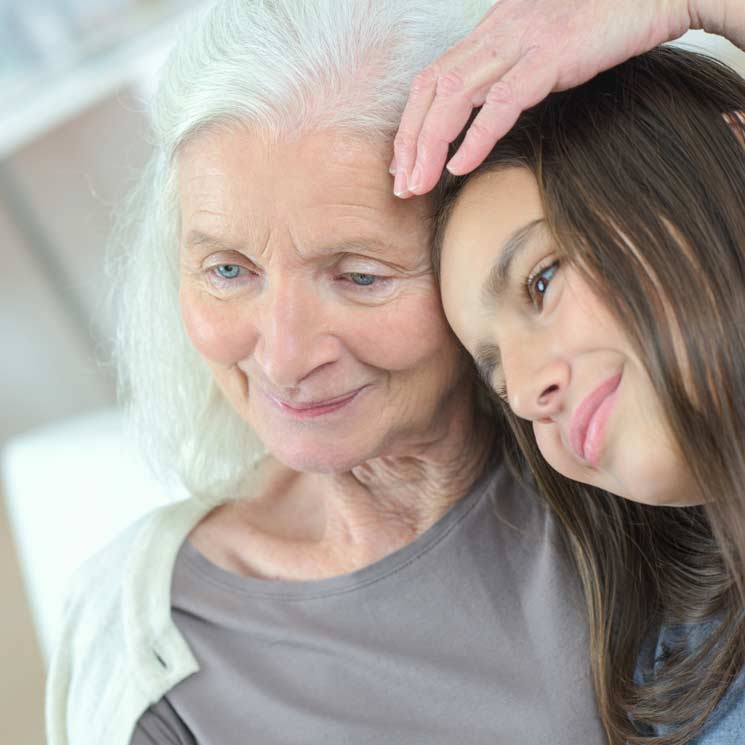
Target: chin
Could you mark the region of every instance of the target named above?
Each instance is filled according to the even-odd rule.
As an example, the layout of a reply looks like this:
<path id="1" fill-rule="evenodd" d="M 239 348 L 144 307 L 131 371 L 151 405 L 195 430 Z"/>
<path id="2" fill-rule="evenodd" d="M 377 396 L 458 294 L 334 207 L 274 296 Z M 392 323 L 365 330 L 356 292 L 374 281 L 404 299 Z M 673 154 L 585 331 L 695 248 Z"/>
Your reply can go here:
<path id="1" fill-rule="evenodd" d="M 286 442 L 282 443 L 267 443 L 269 452 L 279 461 L 288 467 L 296 471 L 311 473 L 323 473 L 330 474 L 347 472 L 373 458 L 375 454 L 365 449 L 352 448 L 338 442 L 330 444 L 317 442 L 312 444 L 299 443 L 295 444 Z"/>

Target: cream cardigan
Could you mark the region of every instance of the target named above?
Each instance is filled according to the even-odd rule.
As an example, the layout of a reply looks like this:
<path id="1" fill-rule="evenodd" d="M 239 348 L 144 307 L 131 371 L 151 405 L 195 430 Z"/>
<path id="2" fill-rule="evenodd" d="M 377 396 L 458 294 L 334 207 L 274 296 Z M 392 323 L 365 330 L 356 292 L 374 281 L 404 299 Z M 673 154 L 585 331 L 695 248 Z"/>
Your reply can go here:
<path id="1" fill-rule="evenodd" d="M 91 559 L 77 572 L 69 592 L 60 636 L 56 643 L 48 677 L 46 711 L 48 745 L 128 745 L 137 722 L 144 711 L 178 683 L 199 669 L 187 644 L 170 617 L 170 585 L 176 556 L 184 540 L 201 519 L 214 505 L 191 498 L 155 510 L 126 530 L 117 540 Z"/>

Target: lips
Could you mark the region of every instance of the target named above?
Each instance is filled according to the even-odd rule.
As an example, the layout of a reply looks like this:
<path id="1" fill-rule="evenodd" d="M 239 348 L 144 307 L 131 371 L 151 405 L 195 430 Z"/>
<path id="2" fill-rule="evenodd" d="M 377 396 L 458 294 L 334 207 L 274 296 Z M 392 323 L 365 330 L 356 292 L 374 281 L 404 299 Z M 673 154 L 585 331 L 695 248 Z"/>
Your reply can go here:
<path id="1" fill-rule="evenodd" d="M 597 466 L 602 454 L 602 446 L 607 422 L 617 398 L 617 390 L 619 386 L 622 374 L 618 373 L 602 383 L 587 396 L 578 407 L 571 419 L 569 437 L 571 447 L 576 456 L 592 465 Z"/>
<path id="2" fill-rule="evenodd" d="M 318 400 L 307 402 L 289 402 L 269 394 L 265 395 L 281 410 L 285 413 L 297 418 L 302 419 L 314 418 L 337 411 L 351 402 L 367 385 L 344 394 L 330 399 Z"/>

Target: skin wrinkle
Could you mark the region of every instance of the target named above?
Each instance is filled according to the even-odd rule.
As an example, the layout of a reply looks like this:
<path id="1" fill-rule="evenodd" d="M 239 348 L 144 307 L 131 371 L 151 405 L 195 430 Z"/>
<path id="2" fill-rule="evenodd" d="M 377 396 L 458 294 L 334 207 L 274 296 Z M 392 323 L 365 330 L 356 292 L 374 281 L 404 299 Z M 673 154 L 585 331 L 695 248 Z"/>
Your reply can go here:
<path id="1" fill-rule="evenodd" d="M 431 274 L 431 268 L 428 262 L 424 260 L 413 266 L 409 267 L 391 260 L 397 254 L 397 246 L 380 243 L 371 238 L 361 237 L 348 239 L 341 244 L 321 248 L 317 252 L 317 256 L 327 256 L 331 257 L 356 254 L 362 256 L 368 255 L 385 264 L 400 271 L 410 273 Z M 247 260 L 252 261 L 261 255 L 259 253 L 254 258 L 247 249 L 242 247 L 228 247 L 225 242 L 218 239 L 206 236 L 193 247 L 197 248 L 209 247 L 210 252 L 232 252 L 242 254 Z M 297 258 L 303 258 L 302 253 L 296 248 Z M 265 253 L 268 249 L 264 248 L 261 253 Z"/>
<path id="2" fill-rule="evenodd" d="M 248 259 L 257 258 L 265 254 L 271 241 L 271 235 L 258 242 L 263 248 L 253 256 L 245 245 L 238 243 L 231 245 L 231 241 L 218 237 L 209 235 L 199 230 L 193 230 L 182 240 L 182 250 L 186 252 L 192 251 L 217 252 L 223 251 L 227 252 L 231 251 L 242 254 Z M 357 251 L 363 252 L 375 256 L 383 256 L 390 257 L 395 256 L 398 251 L 398 247 L 392 244 L 382 243 L 373 238 L 369 238 L 363 237 L 347 239 L 340 245 L 331 245 L 320 250 L 318 254 L 332 254 Z M 431 269 L 428 261 L 422 259 L 418 265 L 419 269 L 431 273 Z M 404 267 L 394 262 L 389 258 L 384 262 L 392 266 Z M 301 259 L 303 254 L 297 247 L 297 242 L 292 240 L 298 255 Z M 194 213 L 195 217 L 200 213 Z"/>

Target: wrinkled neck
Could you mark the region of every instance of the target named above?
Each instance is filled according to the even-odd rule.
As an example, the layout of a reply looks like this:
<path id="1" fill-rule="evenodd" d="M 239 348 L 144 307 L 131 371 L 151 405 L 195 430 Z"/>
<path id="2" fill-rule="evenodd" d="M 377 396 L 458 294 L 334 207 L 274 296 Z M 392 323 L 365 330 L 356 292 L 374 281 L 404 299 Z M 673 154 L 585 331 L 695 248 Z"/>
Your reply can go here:
<path id="1" fill-rule="evenodd" d="M 315 477 L 324 482 L 324 510 L 323 541 L 347 551 L 354 547 L 372 562 L 409 543 L 433 525 L 454 505 L 466 496 L 494 456 L 496 426 L 493 420 L 478 412 L 470 401 L 447 425 L 430 439 L 414 442 L 394 453 L 373 459 L 343 474 L 321 475 Z"/>

